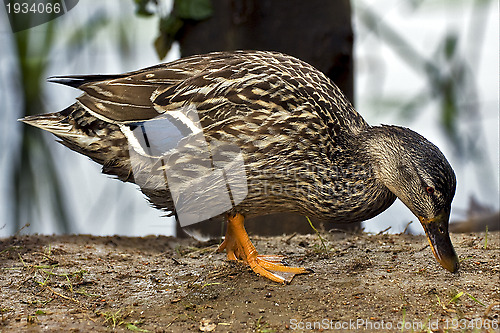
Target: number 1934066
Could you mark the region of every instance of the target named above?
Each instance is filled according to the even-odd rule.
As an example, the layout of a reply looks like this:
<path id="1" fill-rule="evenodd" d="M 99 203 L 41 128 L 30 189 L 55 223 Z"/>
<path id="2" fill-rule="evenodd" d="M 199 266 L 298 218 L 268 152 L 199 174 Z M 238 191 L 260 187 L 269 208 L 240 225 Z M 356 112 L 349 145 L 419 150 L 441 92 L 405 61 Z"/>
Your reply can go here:
<path id="1" fill-rule="evenodd" d="M 14 2 L 12 3 L 10 2 L 6 4 L 7 13 L 10 14 L 59 14 L 63 9 L 60 2 Z"/>
<path id="2" fill-rule="evenodd" d="M 447 330 L 451 329 L 456 330 L 456 329 L 465 330 L 482 330 L 486 329 L 487 330 L 492 329 L 497 331 L 500 326 L 497 318 L 492 320 L 480 318 L 475 319 L 445 319 L 444 324 L 444 329 Z"/>

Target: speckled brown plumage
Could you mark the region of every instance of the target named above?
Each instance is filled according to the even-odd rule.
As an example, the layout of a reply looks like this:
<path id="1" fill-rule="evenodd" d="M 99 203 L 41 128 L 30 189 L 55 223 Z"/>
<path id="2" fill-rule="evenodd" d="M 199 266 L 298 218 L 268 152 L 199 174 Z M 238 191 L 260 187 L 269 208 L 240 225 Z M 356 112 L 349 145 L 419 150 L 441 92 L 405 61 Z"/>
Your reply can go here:
<path id="1" fill-rule="evenodd" d="M 393 126 L 369 126 L 331 81 L 311 66 L 295 58 L 275 52 L 238 51 L 227 53 L 222 52 L 190 57 L 125 74 L 57 77 L 52 81 L 76 87 L 84 92 L 73 105 L 58 113 L 25 118 L 25 122 L 50 131 L 60 138 L 63 144 L 103 165 L 103 172 L 117 176 L 122 181 L 137 182 L 130 164 L 128 132 L 141 124 L 188 106 L 194 106 L 198 114 L 204 137 L 208 143 L 227 144 L 239 147 L 243 155 L 249 195 L 233 209 L 246 216 L 283 212 L 293 212 L 313 217 L 344 222 L 362 221 L 381 213 L 399 197 L 421 221 L 432 221 L 437 216 L 442 217 L 443 236 L 448 242 L 447 219 L 455 190 L 455 177 L 451 167 L 437 147 L 410 129 Z M 165 181 L 151 177 L 141 189 L 155 207 L 170 211 L 175 209 L 168 188 L 156 185 Z M 207 172 L 207 165 L 195 165 L 184 155 L 174 150 L 164 156 L 164 169 L 177 168 L 194 178 Z"/>

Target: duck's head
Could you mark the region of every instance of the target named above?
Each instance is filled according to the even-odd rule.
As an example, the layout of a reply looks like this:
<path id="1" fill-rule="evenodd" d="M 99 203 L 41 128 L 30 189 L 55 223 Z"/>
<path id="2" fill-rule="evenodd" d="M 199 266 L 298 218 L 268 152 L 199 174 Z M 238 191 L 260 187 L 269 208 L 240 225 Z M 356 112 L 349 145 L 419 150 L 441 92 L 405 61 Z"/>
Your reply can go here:
<path id="1" fill-rule="evenodd" d="M 378 179 L 408 207 L 419 220 L 424 229 L 433 252 L 439 263 L 450 272 L 456 272 L 459 267 L 459 261 L 449 237 L 448 228 L 451 205 L 456 190 L 456 179 L 453 169 L 439 149 L 433 144 L 420 135 L 409 129 L 395 126 L 381 126 L 379 127 L 372 127 L 365 143 L 365 148 L 374 162 L 374 171 Z"/>

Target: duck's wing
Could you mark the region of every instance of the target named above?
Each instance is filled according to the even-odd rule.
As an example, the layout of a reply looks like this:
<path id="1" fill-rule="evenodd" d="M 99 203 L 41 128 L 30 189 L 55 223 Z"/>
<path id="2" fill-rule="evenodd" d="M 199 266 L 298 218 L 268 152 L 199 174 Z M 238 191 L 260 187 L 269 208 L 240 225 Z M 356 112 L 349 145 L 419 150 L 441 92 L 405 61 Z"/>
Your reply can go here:
<path id="1" fill-rule="evenodd" d="M 109 123 L 123 123 L 136 122 L 148 120 L 159 116 L 162 112 L 155 109 L 154 105 L 152 101 L 155 95 L 157 90 L 166 85 L 171 87 L 178 83 L 173 80 L 166 82 L 151 81 L 148 77 L 141 78 L 140 74 L 132 75 L 128 74 L 110 75 L 78 75 L 72 76 L 50 77 L 49 82 L 59 83 L 77 88 L 85 92 L 77 99 L 82 106 L 93 115 L 98 118 Z M 153 77 L 157 75 L 153 72 L 149 74 Z M 163 70 L 162 73 L 169 72 L 173 72 L 168 70 Z"/>
<path id="2" fill-rule="evenodd" d="M 219 52 L 183 58 L 176 61 L 147 68 L 138 71 L 115 75 L 68 76 L 51 78 L 50 81 L 76 87 L 85 93 L 77 99 L 87 110 L 100 119 L 112 123 L 133 123 L 152 119 L 166 113 L 189 105 L 204 113 L 208 112 L 212 121 L 230 118 L 234 113 L 262 111 L 286 113 L 306 107 L 325 125 L 330 128 L 331 135 L 335 135 L 344 130 L 356 132 L 365 128 L 367 124 L 335 85 L 322 74 L 311 66 L 295 58 L 274 52 L 252 51 L 239 51 L 235 52 Z"/>
<path id="3" fill-rule="evenodd" d="M 102 120 L 112 123 L 132 123 L 152 119 L 170 110 L 174 110 L 190 99 L 191 95 L 184 95 L 175 101 L 173 100 L 174 96 L 179 96 L 193 85 L 199 90 L 202 85 L 205 92 L 217 83 L 204 77 L 209 74 L 218 71 L 223 67 L 236 66 L 238 61 L 227 53 L 219 52 L 207 55 L 184 58 L 173 62 L 159 65 L 132 72 L 122 74 L 100 75 L 84 75 L 58 76 L 49 78 L 49 82 L 59 83 L 80 89 L 85 93 L 76 99 L 91 113 Z"/>

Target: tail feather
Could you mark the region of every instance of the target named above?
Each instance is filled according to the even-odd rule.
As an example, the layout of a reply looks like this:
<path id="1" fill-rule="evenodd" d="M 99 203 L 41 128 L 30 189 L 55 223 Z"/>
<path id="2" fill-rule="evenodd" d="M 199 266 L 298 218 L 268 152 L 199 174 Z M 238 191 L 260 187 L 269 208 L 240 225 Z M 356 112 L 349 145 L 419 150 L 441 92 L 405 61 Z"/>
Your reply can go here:
<path id="1" fill-rule="evenodd" d="M 117 125 L 107 123 L 95 117 L 88 112 L 77 102 L 63 111 L 54 113 L 30 116 L 18 120 L 47 131 L 57 136 L 62 144 L 75 151 L 89 157 L 96 162 L 103 165 L 103 172 L 109 174 L 114 175 L 124 181 L 133 181 L 129 159 L 128 142 L 126 138 Z"/>
<path id="2" fill-rule="evenodd" d="M 71 137 L 75 139 L 80 138 L 84 135 L 83 134 L 73 130 L 73 125 L 64 119 L 68 118 L 60 113 L 62 112 L 52 113 L 39 115 L 29 116 L 17 120 L 27 124 L 47 131 L 59 137 Z"/>

